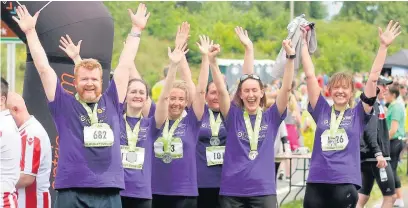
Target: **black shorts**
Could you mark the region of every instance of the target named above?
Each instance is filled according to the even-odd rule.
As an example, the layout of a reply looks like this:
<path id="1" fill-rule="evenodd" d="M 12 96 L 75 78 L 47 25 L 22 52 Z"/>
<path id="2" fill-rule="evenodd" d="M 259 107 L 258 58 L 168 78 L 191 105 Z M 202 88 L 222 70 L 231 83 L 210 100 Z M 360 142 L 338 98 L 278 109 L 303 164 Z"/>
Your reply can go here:
<path id="1" fill-rule="evenodd" d="M 353 208 L 356 206 L 358 199 L 358 195 L 356 187 L 352 184 L 331 184 L 307 183 L 305 196 L 304 197 L 304 208 L 349 208 L 349 207 Z"/>
<path id="2" fill-rule="evenodd" d="M 137 198 L 121 196 L 122 208 L 152 208 L 152 201 L 151 199 L 147 199 Z"/>
<path id="3" fill-rule="evenodd" d="M 361 165 L 362 182 L 362 186 L 360 190 L 359 189 L 359 193 L 369 196 L 371 192 L 372 188 L 374 184 L 374 180 L 376 181 L 384 197 L 385 196 L 392 196 L 395 192 L 395 188 L 394 175 L 391 166 L 389 162 L 387 162 L 388 164 L 386 168 L 385 169 L 388 177 L 387 181 L 382 182 L 380 176 L 380 169 L 376 167 L 377 163 L 378 162 L 363 162 Z"/>
<path id="4" fill-rule="evenodd" d="M 159 195 L 155 195 L 154 193 L 152 204 L 153 204 L 152 208 L 197 208 L 197 197 L 189 196 L 175 196 Z"/>
<path id="5" fill-rule="evenodd" d="M 71 189 L 59 189 L 56 193 L 56 197 L 54 205 L 55 208 L 70 208 L 77 207 L 75 208 L 88 207 L 108 208 L 117 207 L 122 207 L 121 202 L 120 191 L 119 189 L 97 188 L 73 188 Z"/>
<path id="6" fill-rule="evenodd" d="M 219 194 L 220 188 L 200 188 L 198 189 L 199 195 L 197 200 L 198 208 L 218 208 L 220 207 L 219 200 Z"/>
<path id="7" fill-rule="evenodd" d="M 255 208 L 276 208 L 278 207 L 277 202 L 277 196 L 275 195 L 267 195 L 265 196 L 245 197 L 220 196 L 221 205 L 221 208 L 248 208 L 246 207 Z"/>

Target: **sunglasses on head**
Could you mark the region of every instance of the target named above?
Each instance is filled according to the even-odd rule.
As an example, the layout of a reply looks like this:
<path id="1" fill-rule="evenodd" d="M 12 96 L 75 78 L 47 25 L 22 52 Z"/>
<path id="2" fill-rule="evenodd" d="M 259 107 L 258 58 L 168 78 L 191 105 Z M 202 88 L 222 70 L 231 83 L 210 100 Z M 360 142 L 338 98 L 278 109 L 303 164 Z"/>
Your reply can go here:
<path id="1" fill-rule="evenodd" d="M 255 79 L 256 80 L 260 80 L 260 77 L 258 75 L 252 74 L 244 74 L 242 77 L 241 75 L 240 82 L 242 82 L 248 79 L 249 78 Z"/>

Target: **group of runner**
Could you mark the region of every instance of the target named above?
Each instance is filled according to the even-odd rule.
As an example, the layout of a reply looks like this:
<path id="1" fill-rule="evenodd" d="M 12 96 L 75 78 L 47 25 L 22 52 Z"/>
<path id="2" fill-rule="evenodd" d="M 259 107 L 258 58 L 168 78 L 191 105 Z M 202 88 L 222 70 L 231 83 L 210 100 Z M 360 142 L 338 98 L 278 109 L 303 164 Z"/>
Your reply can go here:
<path id="1" fill-rule="evenodd" d="M 286 61 L 282 83 L 274 104 L 267 108 L 265 92 L 260 77 L 254 74 L 254 48 L 246 30 L 236 26 L 235 31 L 245 49 L 243 72 L 235 96 L 230 98 L 225 81 L 217 64 L 217 58 L 222 48 L 207 36 L 201 35 L 197 44 L 202 59 L 197 86 L 193 82 L 186 57 L 190 26 L 186 21 L 178 28 L 174 49 L 168 48 L 169 66 L 163 89 L 156 103 L 152 102 L 147 84 L 141 77 L 134 64 L 140 41 L 150 15 L 145 4 L 139 4 L 136 14 L 129 10 L 132 25 L 113 76 L 106 91 L 102 92 L 102 68 L 96 59 L 82 59 L 79 54 L 79 47 L 73 43 L 69 36 L 61 38 L 61 47 L 75 62 L 74 75 L 77 94 L 73 96 L 64 90 L 54 70 L 49 63 L 37 35 L 35 27 L 39 12 L 32 17 L 24 6 L 16 8 L 18 17 L 13 17 L 27 37 L 28 47 L 41 79 L 48 102 L 48 106 L 59 135 L 59 159 L 55 183 L 56 195 L 55 207 L 127 207 L 150 208 L 173 207 L 180 208 L 203 207 L 277 207 L 274 155 L 275 137 L 285 116 L 294 74 L 294 60 L 298 58 L 290 40 L 283 40 L 282 45 L 286 53 Z M 335 105 L 330 106 L 321 94 L 306 39 L 307 33 L 302 27 L 301 51 L 302 63 L 306 75 L 309 104 L 308 109 L 317 125 L 308 181 L 303 207 L 355 207 L 358 199 L 357 190 L 361 186 L 360 157 L 360 140 L 365 126 L 372 114 L 377 95 L 377 83 L 387 52 L 387 48 L 399 34 L 400 25 L 391 21 L 385 30 L 379 32 L 380 46 L 360 102 L 353 108 L 348 107 L 348 101 L 352 99 L 353 83 L 352 76 L 346 73 L 335 73 L 329 81 L 329 91 Z M 182 81 L 176 80 L 177 71 L 181 75 Z M 210 70 L 213 80 L 208 82 Z"/>

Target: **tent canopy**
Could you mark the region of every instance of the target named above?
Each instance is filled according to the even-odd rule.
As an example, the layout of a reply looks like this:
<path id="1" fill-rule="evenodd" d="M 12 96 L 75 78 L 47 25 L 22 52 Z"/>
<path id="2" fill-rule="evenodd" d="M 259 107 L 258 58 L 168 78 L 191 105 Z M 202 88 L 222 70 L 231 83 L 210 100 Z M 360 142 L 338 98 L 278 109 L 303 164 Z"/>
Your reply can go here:
<path id="1" fill-rule="evenodd" d="M 398 52 L 392 55 L 387 57 L 383 68 L 390 68 L 394 66 L 396 66 L 406 68 L 408 69 L 408 49 L 403 49 Z"/>

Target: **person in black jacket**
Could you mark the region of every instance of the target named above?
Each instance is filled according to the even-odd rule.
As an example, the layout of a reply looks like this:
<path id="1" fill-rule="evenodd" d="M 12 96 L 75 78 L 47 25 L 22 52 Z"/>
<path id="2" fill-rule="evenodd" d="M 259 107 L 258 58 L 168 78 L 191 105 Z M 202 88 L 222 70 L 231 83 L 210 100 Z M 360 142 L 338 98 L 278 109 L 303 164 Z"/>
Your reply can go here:
<path id="1" fill-rule="evenodd" d="M 373 107 L 374 111 L 373 115 L 365 128 L 364 133 L 360 141 L 362 183 L 362 187 L 359 191 L 359 198 L 357 208 L 361 208 L 365 206 L 370 196 L 370 193 L 374 184 L 375 179 L 382 192 L 383 196 L 383 202 L 381 208 L 392 207 L 395 200 L 393 196 L 395 192 L 395 187 L 392 169 L 389 162 L 390 160 L 390 144 L 387 125 L 385 118 L 385 112 L 378 100 Z M 388 88 L 388 85 L 392 84 L 392 81 L 382 76 L 380 76 L 377 83 L 379 90 L 378 99 L 383 99 L 384 93 Z M 385 170 L 387 179 L 381 177 L 380 172 Z"/>

